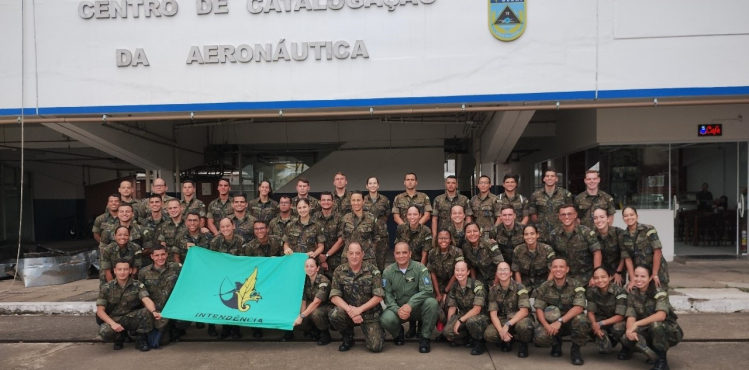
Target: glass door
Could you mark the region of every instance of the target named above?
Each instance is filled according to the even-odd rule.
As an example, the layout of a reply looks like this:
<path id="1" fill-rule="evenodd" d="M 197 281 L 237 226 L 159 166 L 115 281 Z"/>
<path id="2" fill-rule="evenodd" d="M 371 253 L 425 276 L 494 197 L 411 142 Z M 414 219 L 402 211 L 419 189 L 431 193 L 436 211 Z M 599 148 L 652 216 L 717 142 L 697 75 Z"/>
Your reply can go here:
<path id="1" fill-rule="evenodd" d="M 745 142 L 739 142 L 737 150 L 738 155 L 737 164 L 737 198 L 736 207 L 737 211 L 736 224 L 737 226 L 735 232 L 737 242 L 736 245 L 737 255 L 747 255 L 747 224 L 749 217 L 747 217 L 747 185 L 749 182 L 749 151 L 748 149 L 749 143 Z"/>

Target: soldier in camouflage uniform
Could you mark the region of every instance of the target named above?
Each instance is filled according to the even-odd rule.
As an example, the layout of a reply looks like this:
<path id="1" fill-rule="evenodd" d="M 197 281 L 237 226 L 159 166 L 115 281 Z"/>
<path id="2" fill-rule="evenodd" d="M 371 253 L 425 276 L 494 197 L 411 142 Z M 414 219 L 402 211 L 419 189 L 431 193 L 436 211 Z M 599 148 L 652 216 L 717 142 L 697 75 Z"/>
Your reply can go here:
<path id="1" fill-rule="evenodd" d="M 473 341 L 472 355 L 482 355 L 486 350 L 484 332 L 489 324 L 489 319 L 486 313 L 486 288 L 482 282 L 470 277 L 468 266 L 465 262 L 460 261 L 455 264 L 454 274 L 457 280 L 451 287 L 447 300 L 448 310 L 448 319 L 442 334 L 451 342 L 451 346 L 456 346 L 456 340 L 464 339 L 469 334 Z"/>
<path id="2" fill-rule="evenodd" d="M 207 214 L 207 209 L 205 204 L 195 196 L 196 185 L 194 181 L 190 179 L 183 181 L 182 188 L 182 192 L 183 198 L 180 202 L 182 209 L 182 217 L 184 218 L 189 211 L 197 211 L 201 218 L 205 218 Z"/>
<path id="3" fill-rule="evenodd" d="M 150 258 L 150 250 L 154 245 L 159 244 L 157 230 L 162 223 L 167 223 L 168 217 L 163 210 L 161 196 L 155 194 L 143 200 L 148 203 L 148 205 L 151 211 L 148 215 L 140 224 L 147 230 L 150 237 L 143 240 L 143 248 L 142 265 L 148 265 L 152 262 Z"/>
<path id="4" fill-rule="evenodd" d="M 206 216 L 208 229 L 212 232 L 214 236 L 219 236 L 218 223 L 222 218 L 227 216 L 233 212 L 233 201 L 230 192 L 230 183 L 228 179 L 223 178 L 219 180 L 217 190 L 219 194 L 218 198 L 210 202 L 207 208 L 207 212 Z"/>
<path id="5" fill-rule="evenodd" d="M 281 196 L 279 200 L 279 215 L 271 220 L 268 225 L 270 234 L 283 238 L 285 230 L 287 226 L 291 221 L 293 217 L 291 210 L 291 199 L 286 196 Z"/>
<path id="6" fill-rule="evenodd" d="M 161 313 L 173 290 L 181 270 L 181 265 L 173 262 L 167 262 L 167 253 L 165 247 L 158 245 L 152 250 L 151 257 L 154 263 L 141 269 L 138 273 L 138 281 L 144 284 L 148 292 L 149 296 L 154 303 L 156 311 Z M 167 331 L 170 335 L 169 341 L 178 341 L 180 336 L 185 335 L 185 330 L 191 323 L 178 320 L 161 319 L 154 322 L 154 329 L 161 332 Z"/>
<path id="7" fill-rule="evenodd" d="M 508 352 L 512 350 L 512 344 L 515 340 L 519 343 L 518 357 L 523 358 L 528 356 L 528 345 L 532 340 L 534 325 L 533 317 L 530 313 L 531 306 L 528 292 L 522 284 L 512 280 L 512 274 L 509 263 L 503 262 L 497 266 L 497 284 L 489 290 L 487 307 L 491 322 L 484 332 L 484 338 L 491 343 L 499 343 L 502 352 Z"/>
<path id="8" fill-rule="evenodd" d="M 448 225 L 446 229 L 450 232 L 452 239 L 452 243 L 454 247 L 460 248 L 465 241 L 465 232 L 464 230 L 467 223 L 466 221 L 464 210 L 462 206 L 453 206 L 451 213 L 451 221 Z"/>
<path id="9" fill-rule="evenodd" d="M 468 217 L 468 221 L 471 222 L 472 210 L 469 206 L 469 200 L 466 196 L 459 194 L 457 178 L 452 174 L 446 178 L 445 182 L 446 192 L 436 197 L 433 203 L 433 212 L 431 225 L 433 238 L 436 238 L 437 233 L 440 229 L 447 228 L 452 222 L 451 218 L 452 214 L 452 208 L 457 205 L 462 206 Z"/>
<path id="10" fill-rule="evenodd" d="M 117 260 L 125 260 L 129 261 L 132 268 L 133 277 L 135 277 L 139 268 L 141 267 L 141 248 L 134 243 L 129 241 L 130 237 L 128 228 L 123 225 L 115 229 L 114 236 L 115 241 L 103 248 L 100 259 L 100 271 L 104 271 L 104 280 L 100 280 L 101 284 L 114 280 L 115 277 L 113 269 Z"/>
<path id="11" fill-rule="evenodd" d="M 498 222 L 497 218 L 501 215 L 496 196 L 490 192 L 491 186 L 491 181 L 489 177 L 484 175 L 479 178 L 478 184 L 479 192 L 473 196 L 470 202 L 470 206 L 473 216 L 473 220 L 479 227 L 483 237 L 488 238 L 490 232 Z"/>
<path id="12" fill-rule="evenodd" d="M 275 235 L 269 235 L 267 227 L 265 223 L 259 220 L 256 220 L 253 227 L 254 229 L 254 238 L 248 243 L 244 244 L 238 254 L 240 256 L 263 257 L 283 256 L 283 242 L 282 238 Z"/>
<path id="13" fill-rule="evenodd" d="M 120 200 L 119 195 L 113 194 L 108 197 L 107 210 L 102 214 L 96 217 L 92 230 L 93 235 L 96 241 L 100 243 L 100 249 L 107 244 L 101 244 L 101 233 L 117 222 L 118 209 L 120 204 Z"/>
<path id="14" fill-rule="evenodd" d="M 213 236 L 210 232 L 205 233 L 201 231 L 200 222 L 200 216 L 198 212 L 194 211 L 187 212 L 185 223 L 185 229 L 177 237 L 175 241 L 175 246 L 172 251 L 172 253 L 175 258 L 175 262 L 180 263 L 184 263 L 189 247 L 198 246 L 207 249 Z"/>
<path id="15" fill-rule="evenodd" d="M 648 267 L 653 273 L 653 280 L 657 286 L 667 291 L 669 282 L 669 276 L 666 261 L 662 254 L 662 245 L 660 241 L 656 230 L 653 226 L 644 224 L 639 224 L 637 212 L 633 207 L 625 207 L 622 212 L 623 218 L 627 228 L 619 237 L 619 245 L 622 251 L 621 256 L 625 261 L 629 275 L 632 276 L 634 267 L 641 265 Z M 628 290 L 631 290 L 633 282 L 631 279 Z"/>
<path id="16" fill-rule="evenodd" d="M 122 203 L 118 208 L 117 217 L 117 221 L 107 225 L 106 229 L 103 229 L 101 236 L 100 245 L 105 246 L 111 244 L 114 240 L 114 231 L 117 227 L 122 226 L 127 227 L 130 232 L 130 241 L 136 244 L 142 249 L 145 241 L 151 239 L 151 234 L 149 230 L 139 225 L 133 218 L 133 210 L 131 204 Z"/>
<path id="17" fill-rule="evenodd" d="M 456 262 L 464 261 L 462 250 L 451 244 L 452 238 L 448 230 L 442 230 L 438 233 L 437 240 L 437 248 L 432 249 L 429 253 L 427 267 L 431 275 L 436 298 L 440 306 L 438 321 L 444 324 L 447 320 L 446 316 L 447 312 L 447 296 L 451 287 L 454 282 L 454 267 Z M 445 336 L 441 336 L 439 340 L 442 341 Z"/>
<path id="18" fill-rule="evenodd" d="M 247 202 L 245 194 L 235 194 L 232 201 L 233 207 L 233 212 L 226 216 L 234 222 L 235 232 L 241 236 L 247 242 L 251 241 L 254 238 L 253 227 L 256 218 L 251 215 L 247 210 Z"/>
<path id="19" fill-rule="evenodd" d="M 212 239 L 209 245 L 209 249 L 216 252 L 226 253 L 232 255 L 237 255 L 244 243 L 244 239 L 239 235 L 234 232 L 234 225 L 230 218 L 225 217 L 219 221 L 219 226 L 220 234 Z"/>
<path id="20" fill-rule="evenodd" d="M 598 266 L 593 272 L 593 276 L 594 286 L 586 290 L 587 308 L 587 315 L 591 325 L 592 333 L 600 354 L 609 354 L 620 340 L 626 329 L 624 320 L 624 316 L 626 312 L 627 298 L 627 293 L 623 288 L 611 282 L 611 274 L 606 266 Z"/>
<path id="21" fill-rule="evenodd" d="M 166 194 L 168 189 L 166 185 L 164 180 L 160 178 L 157 178 L 153 180 L 151 188 L 152 195 L 157 195 L 161 197 L 162 203 L 163 208 L 166 212 L 167 202 L 172 199 L 177 199 Z M 144 214 L 148 214 L 151 209 L 148 200 L 144 199 L 141 204 L 141 210 Z"/>
<path id="22" fill-rule="evenodd" d="M 324 247 L 324 251 L 319 257 L 320 264 L 326 276 L 332 277 L 334 271 L 341 263 L 341 251 L 343 244 L 343 240 L 340 236 L 341 221 L 342 217 L 340 213 L 335 211 L 332 192 L 322 192 L 320 196 L 321 211 L 313 216 L 314 220 L 319 224 L 325 237 Z"/>
<path id="23" fill-rule="evenodd" d="M 558 179 L 556 170 L 549 168 L 544 173 L 543 181 L 545 187 L 534 192 L 530 198 L 528 212 L 533 222 L 537 224 L 540 234 L 539 240 L 545 243 L 550 243 L 551 232 L 555 227 L 560 225 L 559 215 L 559 207 L 573 202 L 572 194 L 568 191 L 556 185 Z"/>
<path id="24" fill-rule="evenodd" d="M 529 292 L 530 297 L 535 297 L 535 290 L 550 278 L 550 271 L 551 263 L 555 256 L 554 250 L 546 244 L 541 243 L 537 241 L 539 235 L 536 226 L 531 224 L 524 228 L 524 243 L 516 247 L 513 253 L 513 261 L 511 268 L 515 275 L 515 280 L 521 282 Z"/>
<path id="25" fill-rule="evenodd" d="M 298 253 L 306 253 L 311 257 L 316 258 L 323 253 L 325 238 L 322 228 L 310 215 L 310 206 L 307 199 L 300 199 L 297 204 L 297 209 L 298 217 L 287 226 L 283 238 L 285 254 Z"/>
<path id="26" fill-rule="evenodd" d="M 147 213 L 144 213 L 141 204 L 142 201 L 133 197 L 133 184 L 130 180 L 121 181 L 118 191 L 120 195 L 120 204 L 127 204 L 131 205 L 134 213 L 132 218 L 137 221 L 140 221 L 147 216 Z"/>
<path id="27" fill-rule="evenodd" d="M 498 245 L 489 239 L 483 238 L 482 239 L 478 225 L 474 223 L 469 223 L 466 227 L 466 241 L 462 247 L 463 254 L 468 265 L 477 280 L 481 281 L 484 286 L 489 287 L 492 285 L 497 265 L 504 260 Z"/>
<path id="28" fill-rule="evenodd" d="M 418 183 L 417 176 L 413 173 L 409 173 L 405 175 L 404 184 L 406 191 L 397 195 L 394 199 L 392 211 L 394 220 L 398 226 L 407 222 L 407 211 L 409 207 L 416 206 L 423 215 L 419 222 L 420 224 L 425 225 L 427 221 L 431 218 L 432 208 L 429 197 L 424 193 L 416 191 L 416 187 Z"/>
<path id="29" fill-rule="evenodd" d="M 278 216 L 279 212 L 279 203 L 270 198 L 272 191 L 270 181 L 264 180 L 259 183 L 259 197 L 249 202 L 248 206 L 248 210 L 253 217 L 268 224 L 272 219 Z"/>
<path id="30" fill-rule="evenodd" d="M 335 204 L 334 210 L 342 216 L 350 212 L 351 212 L 351 206 L 350 197 L 352 192 L 346 190 L 347 183 L 346 176 L 342 172 L 338 172 L 334 177 L 334 190 L 332 193 Z"/>
<path id="31" fill-rule="evenodd" d="M 147 343 L 147 335 L 153 328 L 154 318 L 159 321 L 162 317 L 153 304 L 144 285 L 136 280 L 130 278 L 131 272 L 129 261 L 121 259 L 114 266 L 116 278 L 101 287 L 96 303 L 97 309 L 96 314 L 97 325 L 99 325 L 99 334 L 105 342 L 114 341 L 113 349 L 118 350 L 124 348 L 125 332 L 130 331 L 137 331 L 138 337 L 135 348 L 145 352 L 150 349 Z"/>
<path id="32" fill-rule="evenodd" d="M 387 267 L 382 274 L 382 281 L 385 292 L 385 302 L 386 308 L 380 319 L 382 327 L 393 336 L 395 345 L 405 345 L 405 335 L 402 323 L 409 321 L 412 329 L 416 327 L 416 321 L 420 324 L 420 338 L 419 353 L 430 353 L 430 338 L 438 317 L 438 304 L 433 295 L 433 285 L 427 268 L 420 263 L 412 260 L 410 246 L 405 242 L 397 242 L 394 247 L 394 256 L 396 262 Z"/>
<path id="33" fill-rule="evenodd" d="M 630 349 L 630 355 L 621 359 L 628 359 L 631 355 L 631 351 L 633 347 L 648 354 L 653 349 L 657 358 L 650 357 L 656 363 L 652 369 L 659 370 L 668 370 L 667 351 L 672 347 L 678 344 L 683 338 L 683 332 L 677 322 L 678 318 L 670 304 L 666 289 L 656 287 L 651 281 L 653 275 L 647 267 L 639 266 L 634 271 L 633 277 L 634 287 L 628 296 L 625 315 L 627 319 L 626 333 L 622 338 L 622 345 Z M 648 320 L 649 324 L 639 324 L 644 320 Z"/>
<path id="34" fill-rule="evenodd" d="M 376 265 L 381 271 L 385 268 L 389 239 L 389 233 L 387 227 L 388 219 L 391 213 L 391 204 L 388 198 L 383 195 L 378 193 L 379 185 L 379 180 L 375 177 L 368 177 L 367 184 L 368 195 L 364 195 L 364 203 L 363 210 L 374 215 L 377 221 L 378 228 L 384 231 L 383 235 L 388 235 L 377 240 L 375 244 L 375 255 Z"/>
<path id="35" fill-rule="evenodd" d="M 168 201 L 167 209 L 170 219 L 160 224 L 155 231 L 159 244 L 165 246 L 171 260 L 179 262 L 178 258 L 171 253 L 178 247 L 179 249 L 177 237 L 187 229 L 183 219 L 180 201 L 176 199 L 172 199 Z"/>
<path id="36" fill-rule="evenodd" d="M 331 284 L 330 297 L 331 302 L 336 306 L 331 312 L 329 316 L 331 327 L 341 333 L 343 341 L 338 351 L 347 351 L 354 345 L 353 334 L 354 326 L 359 325 L 364 333 L 367 348 L 373 352 L 382 352 L 385 334 L 381 326 L 379 319 L 382 313 L 381 303 L 385 294 L 382 284 L 381 272 L 373 265 L 363 261 L 363 253 L 362 248 L 357 242 L 346 246 L 347 254 L 347 263 L 340 266 L 336 270 Z"/>
<path id="37" fill-rule="evenodd" d="M 528 198 L 516 193 L 516 191 L 518 184 L 518 175 L 506 174 L 503 179 L 504 192 L 497 196 L 497 202 L 500 209 L 504 206 L 510 205 L 514 208 L 517 218 L 522 225 L 527 225 L 529 220 L 528 205 Z"/>
<path id="38" fill-rule="evenodd" d="M 239 235 L 235 233 L 233 221 L 227 217 L 223 217 L 219 222 L 219 235 L 213 238 L 209 245 L 209 249 L 216 252 L 225 253 L 236 256 L 241 251 L 244 244 L 244 239 Z M 230 336 L 234 339 L 238 339 L 242 337 L 239 326 L 233 325 L 223 325 L 220 333 L 216 334 L 216 329 L 214 324 L 208 324 L 208 332 L 209 336 L 214 336 L 218 335 L 219 339 L 224 339 Z M 258 337 L 257 331 L 253 333 L 255 338 L 263 337 L 261 333 Z M 259 331 L 261 329 L 255 329 Z"/>
<path id="39" fill-rule="evenodd" d="M 407 212 L 407 223 L 399 225 L 396 229 L 395 243 L 404 242 L 410 246 L 412 253 L 412 260 L 427 264 L 427 256 L 432 247 L 432 234 L 429 228 L 418 223 L 422 216 L 417 207 L 411 205 Z"/>
<path id="40" fill-rule="evenodd" d="M 374 215 L 363 211 L 363 197 L 360 192 L 356 191 L 351 195 L 352 207 L 352 212 L 344 215 L 341 221 L 340 233 L 339 237 L 343 239 L 344 247 L 355 242 L 362 247 L 364 255 L 364 261 L 368 263 L 375 263 L 375 246 L 377 242 L 383 238 L 387 237 L 387 233 L 386 229 L 381 229 Z M 346 264 L 347 249 L 343 248 L 341 264 Z"/>
<path id="41" fill-rule="evenodd" d="M 598 171 L 594 170 L 588 170 L 585 176 L 586 191 L 577 195 L 574 200 L 574 205 L 577 211 L 581 224 L 594 230 L 593 213 L 596 209 L 601 209 L 605 210 L 608 216 L 608 225 L 613 224 L 613 219 L 616 209 L 612 196 L 603 191 L 599 190 L 600 176 Z"/>
<path id="42" fill-rule="evenodd" d="M 596 209 L 593 214 L 593 220 L 595 227 L 596 237 L 601 248 L 602 260 L 602 265 L 607 267 L 609 271 L 614 273 L 613 277 L 616 284 L 622 286 L 626 280 L 626 269 L 624 260 L 621 257 L 621 249 L 619 243 L 619 236 L 625 232 L 620 228 L 609 225 L 607 212 L 603 209 Z"/>
<path id="43" fill-rule="evenodd" d="M 302 177 L 298 179 L 296 188 L 297 192 L 297 196 L 291 199 L 291 208 L 292 214 L 296 217 L 298 216 L 297 207 L 298 203 L 300 199 L 306 199 L 310 207 L 310 217 L 321 210 L 318 198 L 313 197 L 309 194 L 310 186 L 309 180 Z"/>
<path id="44" fill-rule="evenodd" d="M 574 207 L 570 204 L 559 207 L 559 218 L 562 224 L 556 227 L 552 232 L 551 237 L 551 245 L 555 252 L 556 256 L 564 258 L 568 261 L 570 271 L 569 273 L 570 277 L 586 285 L 592 284 L 592 271 L 594 266 L 600 266 L 602 261 L 601 248 L 596 237 L 596 233 L 587 227 L 582 225 L 576 225 L 576 212 Z"/>
<path id="45" fill-rule="evenodd" d="M 590 329 L 590 323 L 584 314 L 585 300 L 585 288 L 583 284 L 567 276 L 569 268 L 565 259 L 557 257 L 552 261 L 551 272 L 553 278 L 540 286 L 536 291 L 534 306 L 536 310 L 537 323 L 534 332 L 534 343 L 541 347 L 552 347 L 551 357 L 562 357 L 562 343 L 561 336 L 570 335 L 572 340 L 571 357 L 572 365 L 580 365 L 584 363 L 580 353 L 580 348 L 586 345 Z"/>
<path id="46" fill-rule="evenodd" d="M 515 209 L 510 205 L 506 205 L 501 208 L 500 224 L 496 226 L 490 233 L 489 237 L 496 242 L 499 246 L 505 262 L 512 264 L 513 253 L 516 247 L 523 243 L 523 225 L 517 222 L 516 219 Z"/>
<path id="47" fill-rule="evenodd" d="M 314 330 L 318 339 L 317 345 L 328 345 L 331 341 L 329 316 L 334 306 L 329 302 L 329 297 L 331 286 L 330 280 L 324 275 L 319 273 L 319 266 L 317 260 L 313 258 L 309 258 L 305 263 L 305 272 L 306 274 L 302 300 L 301 312 L 294 322 L 294 326 L 298 326 L 304 330 Z"/>

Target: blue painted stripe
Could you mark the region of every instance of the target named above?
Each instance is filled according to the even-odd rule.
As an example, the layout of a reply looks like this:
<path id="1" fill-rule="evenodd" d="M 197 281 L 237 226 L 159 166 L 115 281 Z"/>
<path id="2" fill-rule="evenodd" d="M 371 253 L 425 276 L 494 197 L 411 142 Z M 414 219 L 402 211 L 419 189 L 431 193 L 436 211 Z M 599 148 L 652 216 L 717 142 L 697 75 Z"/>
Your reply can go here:
<path id="1" fill-rule="evenodd" d="M 229 111 L 276 110 L 369 107 L 455 104 L 495 104 L 511 102 L 536 102 L 586 100 L 595 100 L 595 91 L 574 91 L 572 92 L 556 92 L 513 94 L 498 94 L 451 96 L 383 98 L 365 99 L 321 100 L 250 102 L 204 103 L 184 104 L 134 105 L 110 106 L 58 107 L 39 108 L 39 115 L 146 113 Z M 749 86 L 730 87 L 669 88 L 657 89 L 615 90 L 602 90 L 598 92 L 598 100 L 644 98 L 687 97 L 698 97 L 744 95 L 749 95 Z M 16 116 L 20 114 L 20 108 L 0 109 L 0 116 Z M 36 108 L 24 108 L 24 115 L 36 115 Z"/>

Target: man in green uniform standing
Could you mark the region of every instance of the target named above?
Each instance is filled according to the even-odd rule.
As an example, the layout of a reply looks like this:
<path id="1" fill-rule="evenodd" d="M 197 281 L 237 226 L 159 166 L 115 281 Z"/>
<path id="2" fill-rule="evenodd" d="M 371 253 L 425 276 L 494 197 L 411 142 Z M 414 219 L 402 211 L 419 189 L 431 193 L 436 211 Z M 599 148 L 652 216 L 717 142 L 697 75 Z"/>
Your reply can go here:
<path id="1" fill-rule="evenodd" d="M 295 217 L 298 216 L 297 211 L 297 204 L 300 199 L 306 199 L 309 201 L 310 211 L 310 216 L 314 216 L 318 212 L 321 210 L 319 200 L 309 194 L 311 188 L 310 183 L 308 179 L 301 176 L 298 180 L 296 188 L 297 192 L 297 196 L 291 199 L 291 209 L 292 213 Z"/>
<path id="2" fill-rule="evenodd" d="M 569 275 L 576 280 L 585 285 L 592 284 L 592 272 L 593 268 L 601 265 L 602 261 L 601 247 L 594 231 L 583 225 L 576 225 L 576 221 L 577 215 L 574 208 L 570 203 L 559 207 L 559 215 L 560 225 L 553 229 L 551 236 L 551 245 L 555 252 L 556 256 L 567 259 L 569 269 Z"/>
<path id="3" fill-rule="evenodd" d="M 95 240 L 100 243 L 100 249 L 107 245 L 101 243 L 101 237 L 102 233 L 113 225 L 117 223 L 118 210 L 120 203 L 120 198 L 118 194 L 113 194 L 108 197 L 106 212 L 96 217 L 92 230 L 93 235 Z"/>
<path id="4" fill-rule="evenodd" d="M 230 183 L 228 179 L 223 178 L 218 181 L 217 190 L 219 194 L 218 198 L 210 202 L 207 208 L 207 212 L 206 216 L 207 222 L 207 227 L 214 236 L 219 236 L 219 221 L 233 212 L 232 198 L 230 195 Z"/>
<path id="5" fill-rule="evenodd" d="M 497 196 L 497 201 L 500 208 L 507 205 L 511 205 L 515 210 L 516 215 L 519 222 L 524 225 L 527 225 L 529 220 L 528 209 L 528 198 L 524 197 L 516 192 L 518 184 L 518 175 L 510 174 L 506 174 L 503 179 L 504 192 Z"/>
<path id="6" fill-rule="evenodd" d="M 340 236 L 340 229 L 342 217 L 341 213 L 336 211 L 332 193 L 326 191 L 321 193 L 320 198 L 321 211 L 314 215 L 314 219 L 321 227 L 325 236 L 324 249 L 323 253 L 318 257 L 324 273 L 327 277 L 332 277 L 334 271 L 341 263 L 341 252 L 343 240 Z M 347 199 L 350 203 L 350 194 Z M 350 211 L 350 204 L 349 205 L 349 213 Z"/>
<path id="7" fill-rule="evenodd" d="M 574 198 L 574 205 L 577 210 L 580 224 L 592 229 L 596 229 L 593 222 L 593 212 L 598 208 L 606 210 L 608 217 L 608 224 L 613 226 L 614 217 L 616 210 L 613 197 L 607 193 L 599 189 L 600 175 L 598 171 L 594 170 L 590 170 L 586 172 L 584 181 L 586 186 L 586 191 L 581 193 Z"/>
<path id="8" fill-rule="evenodd" d="M 194 181 L 189 179 L 182 182 L 182 194 L 183 198 L 180 202 L 183 210 L 183 218 L 189 211 L 194 211 L 198 212 L 202 220 L 206 217 L 207 213 L 206 205 L 200 200 L 196 197 L 195 193 L 196 189 L 196 185 Z"/>
<path id="9" fill-rule="evenodd" d="M 436 241 L 438 231 L 441 229 L 447 229 L 452 224 L 451 217 L 452 207 L 459 205 L 463 207 L 466 217 L 466 222 L 470 222 L 473 214 L 472 210 L 469 206 L 469 199 L 465 196 L 458 193 L 458 184 L 456 176 L 450 174 L 445 181 L 446 192 L 436 197 L 433 204 L 433 211 L 431 227 L 432 233 L 432 238 Z"/>
<path id="10" fill-rule="evenodd" d="M 500 216 L 499 204 L 495 195 L 490 192 L 491 186 L 491 181 L 489 177 L 485 175 L 479 178 L 478 183 L 479 193 L 473 196 L 470 202 L 470 208 L 473 215 L 473 221 L 479 226 L 482 237 L 488 238 L 490 232 L 498 222 L 498 216 Z M 468 212 L 469 207 L 464 210 Z"/>
<path id="11" fill-rule="evenodd" d="M 543 182 L 545 187 L 538 190 L 531 195 L 529 202 L 529 214 L 533 222 L 537 224 L 540 234 L 539 241 L 547 244 L 550 240 L 550 234 L 553 228 L 560 224 L 558 216 L 559 207 L 566 204 L 573 204 L 572 194 L 567 190 L 557 186 L 558 178 L 556 170 L 548 167 L 544 172 Z"/>
<path id="12" fill-rule="evenodd" d="M 331 285 L 330 300 L 336 306 L 331 312 L 329 316 L 331 327 L 342 334 L 342 342 L 338 351 L 348 351 L 354 345 L 353 332 L 354 326 L 360 326 L 364 334 L 367 348 L 372 352 L 382 352 L 385 335 L 380 323 L 380 317 L 382 313 L 381 303 L 385 294 L 382 285 L 382 280 L 380 272 L 374 265 L 364 262 L 362 247 L 357 243 L 351 243 L 347 248 L 347 263 L 342 265 L 335 271 Z"/>
<path id="13" fill-rule="evenodd" d="M 412 206 L 416 206 L 423 215 L 419 222 L 420 224 L 425 225 L 427 221 L 431 218 L 432 208 L 429 197 L 425 193 L 419 192 L 415 189 L 418 183 L 416 173 L 409 173 L 405 175 L 404 184 L 406 191 L 399 194 L 394 198 L 392 212 L 394 220 L 398 226 L 407 222 L 407 210 Z"/>
<path id="14" fill-rule="evenodd" d="M 396 262 L 387 267 L 382 275 L 382 283 L 385 293 L 385 300 L 386 308 L 380 319 L 383 328 L 393 335 L 395 345 L 401 345 L 405 343 L 402 323 L 408 321 L 421 321 L 421 337 L 419 349 L 420 353 L 430 353 L 430 339 L 437 320 L 437 311 L 438 305 L 434 295 L 431 279 L 427 268 L 422 264 L 411 259 L 411 253 L 409 245 L 404 242 L 398 242 L 393 249 Z"/>
<path id="15" fill-rule="evenodd" d="M 335 204 L 334 210 L 342 216 L 350 212 L 351 212 L 351 203 L 350 201 L 351 191 L 347 191 L 347 181 L 346 176 L 342 172 L 338 172 L 334 177 L 334 192 L 332 193 Z"/>
<path id="16" fill-rule="evenodd" d="M 281 196 L 279 200 L 279 215 L 274 218 L 270 221 L 268 225 L 269 233 L 279 237 L 283 237 L 285 232 L 286 227 L 292 219 L 291 204 L 291 198 L 287 196 Z"/>

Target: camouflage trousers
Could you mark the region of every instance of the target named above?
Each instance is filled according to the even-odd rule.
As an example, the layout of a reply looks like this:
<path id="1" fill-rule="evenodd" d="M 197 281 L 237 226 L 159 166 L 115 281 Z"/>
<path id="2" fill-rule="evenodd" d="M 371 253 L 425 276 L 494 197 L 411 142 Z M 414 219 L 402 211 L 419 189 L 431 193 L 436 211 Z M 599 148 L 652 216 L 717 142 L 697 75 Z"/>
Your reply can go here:
<path id="1" fill-rule="evenodd" d="M 459 326 L 458 334 L 455 334 L 454 327 L 462 315 L 463 314 L 455 314 L 449 318 L 443 330 L 442 334 L 450 341 L 454 341 L 465 338 L 469 333 L 473 339 L 484 339 L 484 332 L 490 323 L 489 317 L 485 314 L 482 313 L 471 317 Z"/>
<path id="2" fill-rule="evenodd" d="M 532 316 L 530 316 L 524 318 L 511 327 L 509 329 L 509 333 L 513 336 L 513 340 L 518 342 L 529 343 L 533 340 L 534 322 Z M 489 324 L 484 333 L 484 338 L 487 342 L 494 343 L 498 343 L 502 342 L 498 329 L 493 324 Z M 503 326 L 510 318 L 500 318 L 500 322 Z"/>
<path id="3" fill-rule="evenodd" d="M 571 337 L 572 342 L 581 347 L 585 346 L 589 338 L 589 334 L 591 330 L 591 326 L 589 321 L 585 315 L 581 313 L 573 318 L 572 320 L 562 324 L 562 325 L 556 336 L 550 336 L 546 331 L 543 325 L 538 322 L 535 325 L 533 339 L 534 343 L 540 347 L 551 347 L 555 342 L 555 337 L 562 337 L 568 335 Z"/>
<path id="4" fill-rule="evenodd" d="M 379 270 L 383 272 L 386 265 L 386 261 L 388 250 L 388 244 L 389 238 L 386 239 L 378 240 L 375 245 L 375 263 Z"/>
<path id="5" fill-rule="evenodd" d="M 592 334 L 594 340 L 599 350 L 599 353 L 608 354 L 612 353 L 615 344 L 610 341 L 612 340 L 619 341 L 626 332 L 626 322 L 622 321 L 614 324 L 601 327 L 602 330 L 605 334 L 603 338 L 599 338 L 596 334 Z"/>
<path id="6" fill-rule="evenodd" d="M 399 333 L 402 327 L 402 323 L 409 321 L 418 321 L 422 322 L 421 329 L 422 338 L 430 338 L 436 324 L 438 316 L 438 304 L 436 299 L 429 297 L 423 301 L 420 305 L 414 306 L 409 319 L 403 320 L 398 316 L 397 312 L 389 309 L 385 310 L 380 318 L 380 322 L 383 328 L 391 334 L 395 338 Z"/>
<path id="7" fill-rule="evenodd" d="M 647 326 L 638 328 L 637 333 L 641 340 L 645 340 L 648 345 L 652 346 L 655 350 L 664 352 L 676 345 L 683 339 L 683 332 L 679 325 L 674 322 L 662 321 L 652 323 Z M 630 341 L 624 334 L 622 337 L 622 345 L 631 348 L 636 348 L 636 342 Z"/>
<path id="8" fill-rule="evenodd" d="M 136 331 L 140 334 L 148 334 L 153 328 L 154 317 L 149 310 L 145 308 L 141 308 L 122 316 L 111 317 L 114 321 L 122 326 L 127 331 Z M 113 330 L 111 326 L 97 317 L 97 323 L 99 326 L 99 334 L 104 342 L 109 342 L 114 341 L 118 336 L 119 333 Z"/>
<path id="9" fill-rule="evenodd" d="M 356 325 L 360 326 L 364 334 L 367 348 L 372 352 L 381 352 L 383 348 L 385 336 L 385 333 L 381 326 L 379 319 L 366 320 L 360 324 L 355 324 L 345 311 L 336 306 L 330 313 L 329 318 L 330 324 L 333 329 L 340 332 L 344 337 L 349 336 L 353 336 L 353 330 Z"/>
<path id="10" fill-rule="evenodd" d="M 302 319 L 302 322 L 299 326 L 300 329 L 305 330 L 309 330 L 315 328 L 322 331 L 330 330 L 330 326 L 329 317 L 330 313 L 333 309 L 333 306 L 331 305 L 324 304 L 313 310 L 311 314 Z"/>
<path id="11" fill-rule="evenodd" d="M 447 299 L 443 300 L 445 301 L 438 301 L 438 321 L 444 323 L 448 322 L 447 321 L 447 313 L 449 308 L 447 305 Z"/>

